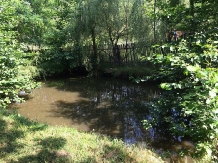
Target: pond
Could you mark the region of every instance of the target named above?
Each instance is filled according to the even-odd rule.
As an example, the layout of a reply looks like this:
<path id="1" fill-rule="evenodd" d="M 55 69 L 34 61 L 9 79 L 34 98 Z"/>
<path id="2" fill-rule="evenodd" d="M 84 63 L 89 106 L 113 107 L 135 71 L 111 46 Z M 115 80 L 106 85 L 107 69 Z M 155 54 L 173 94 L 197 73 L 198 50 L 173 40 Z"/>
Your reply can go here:
<path id="1" fill-rule="evenodd" d="M 84 77 L 82 78 L 73 78 L 50 80 L 42 83 L 42 87 L 33 90 L 26 102 L 17 105 L 20 114 L 32 120 L 35 120 L 52 125 L 62 125 L 71 127 L 75 127 L 79 130 L 87 132 L 94 132 L 111 136 L 112 137 L 121 138 L 126 143 L 132 144 L 134 143 L 143 144 L 140 142 L 146 142 L 160 148 L 167 147 L 166 141 L 172 141 L 167 131 L 161 132 L 156 128 L 151 129 L 146 131 L 142 125 L 142 120 L 150 118 L 148 104 L 153 99 L 161 96 L 161 91 L 155 83 L 136 83 L 126 80 L 107 78 L 92 78 Z"/>

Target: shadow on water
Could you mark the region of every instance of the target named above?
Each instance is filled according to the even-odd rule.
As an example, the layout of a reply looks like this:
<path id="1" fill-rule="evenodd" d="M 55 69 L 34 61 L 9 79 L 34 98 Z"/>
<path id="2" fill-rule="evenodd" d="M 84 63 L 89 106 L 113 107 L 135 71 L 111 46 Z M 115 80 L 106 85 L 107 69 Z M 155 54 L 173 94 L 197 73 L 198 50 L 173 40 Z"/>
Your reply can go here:
<path id="1" fill-rule="evenodd" d="M 89 132 L 93 131 L 98 133 L 120 138 L 127 143 L 138 143 L 146 141 L 155 144 L 156 141 L 158 145 L 167 147 L 165 141 L 169 139 L 169 133 L 167 129 L 153 128 L 147 131 L 142 126 L 142 120 L 150 118 L 148 105 L 151 100 L 161 95 L 161 91 L 155 84 L 143 83 L 136 84 L 129 81 L 114 79 L 108 79 L 100 78 L 102 79 L 84 78 L 74 78 L 70 79 L 67 79 L 48 81 L 40 88 L 33 91 L 32 98 L 24 103 L 18 105 L 18 112 L 26 117 L 32 119 L 36 119 L 41 122 L 45 122 L 52 125 L 65 125 L 76 128 L 83 131 Z M 169 141 L 175 141 L 171 136 Z M 161 145 L 162 141 L 164 145 Z"/>
<path id="2" fill-rule="evenodd" d="M 7 111 L 0 110 L 1 111 L 0 118 L 0 159 L 7 160 L 7 163 L 24 163 L 28 162 L 35 163 L 33 162 L 40 163 L 48 162 L 51 163 L 75 163 L 75 162 L 69 153 L 63 150 L 62 149 L 67 142 L 66 138 L 49 136 L 45 138 L 35 138 L 33 142 L 35 146 L 30 148 L 34 151 L 30 152 L 25 151 L 26 143 L 18 140 L 25 138 L 26 133 L 32 133 L 44 130 L 48 127 L 46 125 L 31 121 L 27 118 L 21 117 L 17 114 L 13 112 L 12 114 Z M 100 155 L 100 158 L 102 158 L 102 162 L 107 162 L 113 159 L 117 162 L 124 162 L 124 160 L 131 160 L 128 162 L 135 162 L 135 158 L 130 156 L 128 152 L 127 152 L 121 147 L 117 146 L 117 147 L 109 145 L 105 145 L 100 153 L 96 153 Z M 96 158 L 88 156 L 81 161 L 75 161 L 78 163 L 84 163 L 97 162 Z M 25 152 L 25 156 L 19 157 L 21 158 L 14 159 L 13 156 L 19 155 L 21 151 Z M 12 116 L 14 118 L 10 119 L 10 123 L 1 116 Z M 21 128 L 26 128 L 26 130 L 18 130 L 18 125 L 20 129 Z M 92 149 L 98 152 L 99 152 L 99 149 Z"/>

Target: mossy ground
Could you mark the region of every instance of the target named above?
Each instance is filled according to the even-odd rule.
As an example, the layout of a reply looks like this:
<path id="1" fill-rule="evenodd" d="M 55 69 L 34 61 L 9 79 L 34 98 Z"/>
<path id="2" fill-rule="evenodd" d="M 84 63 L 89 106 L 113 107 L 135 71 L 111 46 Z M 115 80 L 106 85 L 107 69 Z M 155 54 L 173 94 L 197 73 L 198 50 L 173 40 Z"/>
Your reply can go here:
<path id="1" fill-rule="evenodd" d="M 21 116 L 14 111 L 4 109 L 0 109 L 0 163 L 24 163 L 28 162 L 33 163 L 67 163 L 71 162 L 76 163 L 137 163 L 159 163 L 164 162 L 159 156 L 147 149 L 141 149 L 135 146 L 126 146 L 121 140 L 113 139 L 93 133 L 88 133 L 80 132 L 75 129 L 62 126 L 51 126 L 31 121 Z"/>

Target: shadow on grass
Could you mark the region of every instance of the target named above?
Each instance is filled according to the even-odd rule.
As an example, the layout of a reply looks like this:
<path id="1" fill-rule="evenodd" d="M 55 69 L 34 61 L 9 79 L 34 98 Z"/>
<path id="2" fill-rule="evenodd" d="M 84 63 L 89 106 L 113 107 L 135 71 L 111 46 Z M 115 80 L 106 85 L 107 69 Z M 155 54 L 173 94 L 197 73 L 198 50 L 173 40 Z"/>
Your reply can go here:
<path id="1" fill-rule="evenodd" d="M 132 156 L 130 156 L 128 152 L 122 147 L 117 146 L 113 144 L 114 145 L 106 145 L 101 148 L 103 148 L 103 152 L 102 150 L 98 148 L 99 149 L 93 149 L 96 151 L 95 155 L 87 157 L 82 160 L 78 161 L 74 160 L 70 160 L 73 162 L 71 163 L 131 163 L 135 162 L 134 163 L 138 162 L 137 158 L 135 158 Z M 145 161 L 141 161 L 142 163 Z M 68 163 L 67 161 L 66 163 Z"/>
<path id="2" fill-rule="evenodd" d="M 61 137 L 55 137 L 51 136 L 47 137 L 43 136 L 40 138 L 29 140 L 34 142 L 32 143 L 24 143 L 29 139 L 24 137 L 29 133 L 35 134 L 34 132 L 46 130 L 47 125 L 36 122 L 31 121 L 24 117 L 19 116 L 16 111 L 0 109 L 0 158 L 3 162 L 12 163 L 27 163 L 25 162 L 34 163 L 69 163 L 74 162 L 71 157 L 69 153 L 63 150 L 61 150 L 64 146 L 66 144 L 67 140 Z M 85 162 L 89 162 L 94 159 L 90 157 L 85 160 Z M 29 150 L 26 146 L 30 146 L 33 145 Z M 24 139 L 24 141 L 21 140 Z"/>
<path id="3" fill-rule="evenodd" d="M 19 153 L 20 150 L 24 148 L 26 144 L 18 141 L 17 140 L 25 137 L 25 133 L 27 132 L 31 132 L 43 130 L 47 127 L 47 125 L 43 125 L 36 122 L 33 122 L 27 119 L 28 118 L 21 117 L 14 111 L 10 111 L 0 108 L 0 158 L 4 159 L 4 158 L 8 159 L 6 158 L 10 155 L 13 155 L 17 153 Z M 24 131 L 20 128 L 25 128 L 23 127 L 27 127 L 27 129 L 28 130 Z"/>
<path id="4" fill-rule="evenodd" d="M 29 155 L 26 156 L 21 158 L 17 161 L 12 161 L 9 163 L 23 163 L 27 162 L 36 163 L 43 163 L 47 162 L 56 163 L 60 162 L 61 163 L 68 163 L 72 162 L 72 161 L 68 153 L 64 151 L 56 151 L 62 148 L 65 145 L 66 141 L 66 140 L 60 137 L 56 138 L 52 137 L 48 137 L 46 138 L 41 140 L 41 139 L 34 140 L 38 142 L 36 146 L 40 147 L 39 148 L 39 152 L 35 154 Z"/>
<path id="5" fill-rule="evenodd" d="M 24 144 L 15 142 L 17 138 L 22 138 L 24 133 L 20 131 L 15 129 L 14 127 L 9 127 L 12 126 L 13 126 L 14 121 L 8 121 L 3 118 L 4 117 L 9 116 L 11 115 L 4 110 L 2 108 L 0 111 L 0 158 L 6 157 L 7 155 L 18 151 L 19 149 L 24 147 Z"/>
<path id="6" fill-rule="evenodd" d="M 113 163 L 130 162 L 137 162 L 138 160 L 137 156 L 130 155 L 128 150 L 127 150 L 118 144 L 114 141 L 109 145 L 105 145 L 102 147 L 94 149 L 92 150 L 96 151 L 95 154 L 90 155 L 84 153 L 84 157 L 77 160 L 73 160 L 71 156 L 74 153 L 69 153 L 63 150 L 62 149 L 67 142 L 67 140 L 61 137 L 55 137 L 51 136 L 47 137 L 41 137 L 33 140 L 33 144 L 34 146 L 32 151 L 27 151 L 25 148 L 26 145 L 30 146 L 32 144 L 26 144 L 18 140 L 26 137 L 27 132 L 33 133 L 38 131 L 42 131 L 46 129 L 47 125 L 40 124 L 36 122 L 33 122 L 24 117 L 20 117 L 16 112 L 9 113 L 8 111 L 4 111 L 0 110 L 0 158 L 1 158 L 8 163 L 24 163 L 28 162 L 33 163 L 79 163 L 98 163 L 109 162 Z"/>
<path id="7" fill-rule="evenodd" d="M 128 155 L 127 151 L 125 151 L 121 148 L 120 147 L 112 146 L 105 145 L 104 148 L 104 152 L 101 157 L 102 158 L 102 162 L 112 162 L 116 163 L 131 162 L 137 162 L 136 159 Z"/>

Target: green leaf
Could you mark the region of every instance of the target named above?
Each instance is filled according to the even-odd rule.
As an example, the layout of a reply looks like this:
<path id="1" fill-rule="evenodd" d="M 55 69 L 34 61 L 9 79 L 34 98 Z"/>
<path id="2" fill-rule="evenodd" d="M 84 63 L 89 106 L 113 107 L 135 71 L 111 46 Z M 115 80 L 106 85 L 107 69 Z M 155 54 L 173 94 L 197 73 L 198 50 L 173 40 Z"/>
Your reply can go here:
<path id="1" fill-rule="evenodd" d="M 208 98 L 207 97 L 206 104 L 210 104 L 211 100 Z"/>
<path id="2" fill-rule="evenodd" d="M 199 68 L 200 67 L 194 66 L 188 66 L 186 67 L 188 71 L 193 72 L 197 71 Z"/>
<path id="3" fill-rule="evenodd" d="M 184 73 L 186 76 L 189 74 L 189 71 L 185 70 Z"/>
<path id="4" fill-rule="evenodd" d="M 185 111 L 185 114 L 189 115 L 193 113 L 193 111 L 189 110 L 190 111 Z"/>
<path id="5" fill-rule="evenodd" d="M 209 96 L 212 98 L 216 97 L 216 93 L 217 91 L 218 90 L 214 89 L 210 91 L 209 92 Z"/>
<path id="6" fill-rule="evenodd" d="M 167 90 L 171 90 L 172 89 L 171 86 L 167 83 L 161 83 L 160 86 L 161 88 Z"/>
<path id="7" fill-rule="evenodd" d="M 185 94 L 187 95 L 184 95 L 184 99 L 187 100 L 191 99 L 191 96 L 189 94 Z"/>

